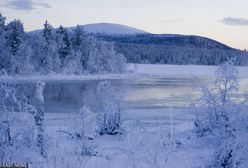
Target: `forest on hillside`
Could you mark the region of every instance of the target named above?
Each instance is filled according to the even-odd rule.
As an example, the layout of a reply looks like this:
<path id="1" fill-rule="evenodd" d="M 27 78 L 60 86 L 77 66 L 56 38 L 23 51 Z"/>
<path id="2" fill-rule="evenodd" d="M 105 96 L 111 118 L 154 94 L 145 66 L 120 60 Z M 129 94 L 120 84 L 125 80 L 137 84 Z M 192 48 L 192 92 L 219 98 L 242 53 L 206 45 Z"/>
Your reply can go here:
<path id="1" fill-rule="evenodd" d="M 236 65 L 246 65 L 248 61 L 248 55 L 246 51 L 237 50 L 219 42 L 215 41 L 211 39 L 198 36 L 188 35 L 164 34 L 153 34 L 145 33 L 147 34 L 125 35 L 118 35 L 96 34 L 94 36 L 101 40 L 115 43 L 115 47 L 117 51 L 124 54 L 128 62 L 135 63 L 167 64 L 188 65 L 186 64 L 205 65 L 218 65 L 232 59 Z"/>

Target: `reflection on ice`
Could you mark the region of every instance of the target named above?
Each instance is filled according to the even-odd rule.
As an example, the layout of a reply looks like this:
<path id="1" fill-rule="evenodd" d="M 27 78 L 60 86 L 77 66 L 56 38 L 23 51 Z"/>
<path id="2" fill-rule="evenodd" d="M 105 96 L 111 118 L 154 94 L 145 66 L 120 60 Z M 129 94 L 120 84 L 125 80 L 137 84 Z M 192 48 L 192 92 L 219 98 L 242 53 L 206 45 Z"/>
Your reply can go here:
<path id="1" fill-rule="evenodd" d="M 196 81 L 192 78 L 166 78 L 144 77 L 139 78 L 121 79 L 116 79 L 112 81 L 113 86 L 118 88 L 123 95 L 125 108 L 146 109 L 156 108 L 175 107 L 184 107 L 197 100 L 199 93 L 194 89 L 196 86 Z M 78 112 L 79 109 L 85 101 L 84 99 L 91 99 L 90 103 L 91 102 L 96 103 L 93 96 L 97 85 L 100 80 L 77 80 L 73 81 L 47 81 L 46 86 L 44 92 L 45 104 L 45 108 L 46 112 L 61 113 L 67 113 Z M 32 98 L 33 95 L 35 83 L 28 83 L 22 82 L 26 88 Z M 242 79 L 240 83 L 240 94 L 244 93 L 248 85 L 247 79 Z M 210 80 L 200 79 L 205 83 L 209 83 Z M 91 106 L 95 106 L 92 103 Z"/>

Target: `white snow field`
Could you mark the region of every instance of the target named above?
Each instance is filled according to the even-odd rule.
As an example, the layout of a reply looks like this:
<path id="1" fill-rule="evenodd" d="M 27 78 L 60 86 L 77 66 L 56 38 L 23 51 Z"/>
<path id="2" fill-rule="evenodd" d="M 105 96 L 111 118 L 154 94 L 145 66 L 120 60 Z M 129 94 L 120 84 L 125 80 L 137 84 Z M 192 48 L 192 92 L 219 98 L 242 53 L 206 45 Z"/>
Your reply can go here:
<path id="1" fill-rule="evenodd" d="M 45 124 L 46 148 L 49 152 L 46 158 L 39 157 L 35 152 L 31 153 L 26 153 L 16 162 L 22 162 L 29 161 L 29 167 L 59 168 L 151 168 L 191 168 L 204 167 L 212 158 L 215 150 L 218 146 L 210 142 L 212 138 L 199 138 L 194 135 L 192 131 L 193 125 L 193 113 L 188 106 L 187 107 L 144 108 L 129 108 L 125 109 L 123 126 L 123 133 L 115 135 L 97 135 L 92 146 L 94 152 L 93 156 L 80 156 L 79 151 L 82 142 L 76 139 L 72 139 L 68 134 L 72 129 L 78 129 L 73 126 L 74 122 L 79 116 L 77 112 L 69 113 L 45 113 L 44 126 Z M 102 80 L 107 79 L 123 79 L 136 78 L 146 76 L 157 78 L 158 77 L 193 78 L 213 78 L 216 70 L 216 66 L 176 65 L 161 65 L 139 64 L 127 64 L 127 74 L 89 75 L 78 76 L 76 75 L 58 75 L 54 74 L 46 76 L 1 76 L 0 81 L 36 81 L 40 80 L 45 81 L 80 81 L 98 79 Z M 247 81 L 248 75 L 248 67 L 237 67 L 241 78 Z M 245 83 L 243 87 L 248 87 Z"/>
<path id="2" fill-rule="evenodd" d="M 203 148 L 198 141 L 190 132 L 192 126 L 191 119 L 192 117 L 186 109 L 131 109 L 127 111 L 127 117 L 125 117 L 124 127 L 125 131 L 123 135 L 109 135 L 97 136 L 94 143 L 96 146 L 95 150 L 98 154 L 96 156 L 80 157 L 75 154 L 75 149 L 79 147 L 76 140 L 71 140 L 67 134 L 62 131 L 71 131 L 69 126 L 77 116 L 77 114 L 64 114 L 66 113 L 56 114 L 50 113 L 45 116 L 46 133 L 51 137 L 51 141 L 55 144 L 57 144 L 47 163 L 42 163 L 40 164 L 46 167 L 56 167 L 95 168 L 115 168 L 138 167 L 150 168 L 159 167 L 163 168 L 166 167 L 179 168 L 184 167 L 188 168 L 195 167 L 201 167 L 209 158 L 212 149 L 206 144 Z M 169 135 L 171 130 L 170 123 L 170 110 L 172 110 L 173 116 L 172 124 L 174 124 L 172 141 L 170 141 Z M 169 144 L 160 144 L 164 142 Z M 55 157 L 58 159 L 53 159 Z"/>

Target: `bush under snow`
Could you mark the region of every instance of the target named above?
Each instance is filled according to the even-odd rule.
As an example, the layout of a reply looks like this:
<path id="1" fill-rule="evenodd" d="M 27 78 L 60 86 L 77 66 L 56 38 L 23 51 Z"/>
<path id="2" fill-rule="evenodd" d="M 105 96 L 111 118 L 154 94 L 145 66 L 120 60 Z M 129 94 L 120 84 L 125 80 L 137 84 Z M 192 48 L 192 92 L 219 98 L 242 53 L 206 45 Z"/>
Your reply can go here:
<path id="1" fill-rule="evenodd" d="M 216 72 L 217 78 L 214 87 L 210 89 L 206 87 L 201 87 L 202 95 L 201 99 L 200 106 L 194 108 L 196 111 L 196 117 L 194 123 L 195 128 L 195 132 L 197 136 L 205 136 L 214 138 L 215 144 L 217 147 L 215 155 L 212 163 L 210 163 L 210 167 L 229 167 L 231 168 L 236 167 L 245 167 L 248 163 L 248 146 L 247 141 L 248 129 L 248 125 L 246 121 L 248 115 L 248 111 L 247 106 L 244 105 L 247 103 L 247 97 L 244 97 L 243 100 L 238 99 L 235 96 L 239 88 L 238 75 L 236 68 L 232 64 L 231 62 L 228 62 L 219 66 Z"/>
<path id="2" fill-rule="evenodd" d="M 110 134 L 112 135 L 121 132 L 121 128 L 123 120 L 122 116 L 123 112 L 123 108 L 120 95 L 116 89 L 112 87 L 112 85 L 110 81 L 103 81 L 98 84 L 97 89 L 97 99 L 99 106 L 99 122 L 98 120 L 99 128 L 99 133 L 102 134 Z"/>

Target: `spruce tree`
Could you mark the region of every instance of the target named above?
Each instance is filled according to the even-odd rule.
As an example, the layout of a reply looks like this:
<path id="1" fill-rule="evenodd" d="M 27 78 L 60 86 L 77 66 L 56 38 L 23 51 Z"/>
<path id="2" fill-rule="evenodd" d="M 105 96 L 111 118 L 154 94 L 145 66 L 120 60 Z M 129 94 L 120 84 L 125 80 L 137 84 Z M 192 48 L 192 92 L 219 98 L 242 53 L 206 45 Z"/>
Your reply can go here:
<path id="1" fill-rule="evenodd" d="M 47 20 L 44 24 L 43 33 L 42 32 L 43 46 L 42 45 L 43 50 L 41 51 L 40 58 L 39 69 L 44 73 L 55 72 L 59 72 L 60 70 L 60 63 L 57 52 L 57 48 L 55 42 L 55 37 L 53 33 L 53 29 L 51 25 L 50 25 Z"/>
<path id="2" fill-rule="evenodd" d="M 65 62 L 65 60 L 67 60 L 71 54 L 71 41 L 69 37 L 69 35 L 66 29 L 62 26 L 61 25 L 57 31 L 57 36 L 58 46 L 59 44 L 58 49 L 59 47 L 58 51 L 59 57 L 62 63 L 62 66 Z"/>
<path id="3" fill-rule="evenodd" d="M 21 55 L 19 54 L 22 48 L 22 44 L 24 43 L 25 39 L 25 34 L 23 24 L 20 20 L 13 20 L 15 21 L 11 21 L 7 26 L 6 39 L 7 40 L 6 43 L 8 50 L 9 54 L 7 59 L 9 60 L 9 66 L 8 64 L 9 69 L 8 70 L 10 74 L 15 74 L 20 72 L 20 71 L 19 67 L 24 65 L 19 65 L 22 60 L 21 56 L 22 57 L 26 55 Z"/>
<path id="4" fill-rule="evenodd" d="M 82 68 L 86 69 L 87 67 L 87 62 L 89 58 L 89 56 L 87 50 L 88 45 L 86 37 L 86 32 L 85 32 L 83 27 L 78 25 L 74 30 L 72 40 L 72 46 L 75 53 L 77 53 L 77 56 L 81 57 L 79 59 L 81 63 Z"/>
<path id="5" fill-rule="evenodd" d="M 0 31 L 5 29 L 6 27 L 5 23 L 6 19 L 6 17 L 4 17 L 0 12 Z"/>
<path id="6" fill-rule="evenodd" d="M 52 30 L 52 26 L 47 22 L 49 21 L 45 21 L 44 26 L 43 32 L 43 36 L 45 40 L 46 44 L 46 47 L 48 47 L 51 43 L 53 40 Z"/>
<path id="7" fill-rule="evenodd" d="M 74 30 L 72 40 L 73 49 L 77 50 L 81 50 L 80 49 L 83 44 L 83 40 L 87 37 L 84 36 L 86 36 L 84 30 L 81 26 L 77 25 L 75 29 Z"/>
<path id="8" fill-rule="evenodd" d="M 25 36 L 23 24 L 20 20 L 13 20 L 15 21 L 11 21 L 7 26 L 7 44 L 9 47 L 10 51 L 12 55 L 16 55 L 16 54 L 18 51 L 20 46 L 24 41 Z"/>
<path id="9" fill-rule="evenodd" d="M 5 23 L 6 19 L 0 12 L 0 70 L 5 68 L 6 62 L 5 53 L 6 39 L 5 37 L 6 33 L 5 29 L 6 31 L 6 27 Z"/>
<path id="10" fill-rule="evenodd" d="M 50 46 L 51 44 L 53 39 L 52 34 L 52 27 L 48 22 L 47 20 L 44 24 L 43 33 L 44 47 L 42 55 L 41 53 L 41 58 L 40 63 L 39 65 L 40 69 L 45 69 L 46 73 L 50 72 L 51 70 L 52 62 L 50 57 L 49 59 L 50 51 L 51 53 Z"/>

